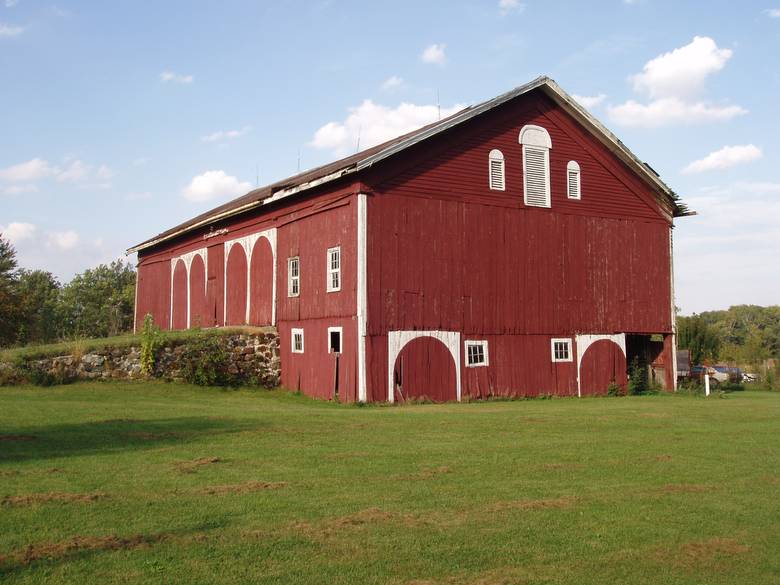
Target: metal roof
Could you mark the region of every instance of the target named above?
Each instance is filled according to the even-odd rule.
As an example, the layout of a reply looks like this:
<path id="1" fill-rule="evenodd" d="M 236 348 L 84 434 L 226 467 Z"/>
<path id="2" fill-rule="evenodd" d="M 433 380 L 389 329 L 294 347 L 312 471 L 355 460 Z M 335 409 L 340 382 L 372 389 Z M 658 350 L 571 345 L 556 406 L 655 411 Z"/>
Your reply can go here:
<path id="1" fill-rule="evenodd" d="M 195 217 L 128 249 L 128 254 L 149 248 L 180 235 L 252 209 L 275 202 L 288 196 L 308 190 L 377 164 L 418 143 L 469 120 L 519 96 L 537 89 L 542 91 L 578 121 L 612 152 L 653 187 L 661 195 L 667 199 L 673 210 L 673 217 L 693 215 L 651 167 L 637 158 L 618 138 L 562 89 L 556 82 L 543 76 L 478 105 L 468 107 L 444 119 L 355 154 L 257 189 Z"/>

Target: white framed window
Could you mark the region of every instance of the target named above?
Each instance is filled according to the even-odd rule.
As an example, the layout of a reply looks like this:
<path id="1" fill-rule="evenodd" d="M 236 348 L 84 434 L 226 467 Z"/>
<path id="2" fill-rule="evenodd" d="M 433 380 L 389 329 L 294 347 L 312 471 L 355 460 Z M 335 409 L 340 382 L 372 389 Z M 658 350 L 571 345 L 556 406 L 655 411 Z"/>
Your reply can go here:
<path id="1" fill-rule="evenodd" d="M 288 258 L 288 297 L 297 297 L 300 293 L 300 261 L 299 257 Z"/>
<path id="2" fill-rule="evenodd" d="M 575 161 L 569 161 L 567 165 L 567 195 L 569 199 L 581 200 L 581 173 L 579 164 Z"/>
<path id="3" fill-rule="evenodd" d="M 465 340 L 466 366 L 469 367 L 489 366 L 488 346 L 488 342 L 485 340 Z"/>
<path id="4" fill-rule="evenodd" d="M 503 153 L 500 150 L 494 149 L 489 152 L 489 188 L 493 190 L 505 191 L 505 162 Z"/>
<path id="5" fill-rule="evenodd" d="M 342 353 L 342 347 L 343 327 L 328 327 L 328 353 Z"/>
<path id="6" fill-rule="evenodd" d="M 291 341 L 292 345 L 291 347 L 292 353 L 304 353 L 304 330 L 301 328 L 291 328 Z"/>
<path id="7" fill-rule="evenodd" d="M 572 342 L 570 338 L 553 338 L 551 341 L 551 357 L 553 362 L 573 362 L 572 349 Z"/>
<path id="8" fill-rule="evenodd" d="M 549 152 L 552 146 L 549 134 L 544 128 L 533 125 L 526 125 L 520 130 L 519 141 L 522 146 L 523 164 L 524 202 L 526 206 L 542 207 L 551 207 L 550 177 L 549 162 Z"/>
<path id="9" fill-rule="evenodd" d="M 340 265 L 340 246 L 327 249 L 327 292 L 335 292 L 341 290 Z"/>

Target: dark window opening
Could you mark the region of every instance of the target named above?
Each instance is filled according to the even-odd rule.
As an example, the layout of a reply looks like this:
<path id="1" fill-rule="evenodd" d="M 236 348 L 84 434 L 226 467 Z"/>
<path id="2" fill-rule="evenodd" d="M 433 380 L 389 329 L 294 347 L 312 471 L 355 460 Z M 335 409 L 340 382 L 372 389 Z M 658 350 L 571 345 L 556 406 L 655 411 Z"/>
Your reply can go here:
<path id="1" fill-rule="evenodd" d="M 329 333 L 329 353 L 341 353 L 341 332 L 331 330 Z"/>

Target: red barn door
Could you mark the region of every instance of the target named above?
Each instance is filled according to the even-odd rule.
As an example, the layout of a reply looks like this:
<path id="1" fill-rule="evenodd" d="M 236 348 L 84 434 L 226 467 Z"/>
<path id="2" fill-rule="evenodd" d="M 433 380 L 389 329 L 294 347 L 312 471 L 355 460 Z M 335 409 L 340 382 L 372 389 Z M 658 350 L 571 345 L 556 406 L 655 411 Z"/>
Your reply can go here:
<path id="1" fill-rule="evenodd" d="M 606 395 L 609 385 L 614 382 L 625 391 L 627 382 L 627 373 L 626 358 L 621 349 L 614 341 L 602 339 L 595 342 L 588 347 L 582 358 L 580 368 L 580 387 L 581 395 Z"/>
<path id="2" fill-rule="evenodd" d="M 206 267 L 200 255 L 195 255 L 192 261 L 190 269 L 190 327 L 201 327 L 208 326 L 209 322 L 207 318 L 206 283 Z"/>
<path id="3" fill-rule="evenodd" d="M 272 325 L 273 293 L 273 253 L 269 242 L 265 237 L 260 237 L 255 244 L 252 252 L 250 272 L 250 313 L 249 324 L 254 325 Z"/>
<path id="4" fill-rule="evenodd" d="M 247 293 L 247 259 L 242 245 L 238 244 L 234 244 L 231 248 L 227 261 L 227 291 L 226 300 L 227 306 L 226 325 L 244 325 L 246 321 Z"/>
<path id="5" fill-rule="evenodd" d="M 172 329 L 187 329 L 187 288 L 188 286 L 186 266 L 183 260 L 178 260 L 175 266 L 173 278 L 173 309 Z"/>
<path id="6" fill-rule="evenodd" d="M 404 346 L 396 359 L 393 378 L 394 384 L 394 400 L 399 403 L 411 399 L 426 398 L 435 402 L 441 402 L 457 400 L 457 389 L 456 366 L 451 353 L 445 344 L 441 341 L 432 337 L 417 337 Z"/>

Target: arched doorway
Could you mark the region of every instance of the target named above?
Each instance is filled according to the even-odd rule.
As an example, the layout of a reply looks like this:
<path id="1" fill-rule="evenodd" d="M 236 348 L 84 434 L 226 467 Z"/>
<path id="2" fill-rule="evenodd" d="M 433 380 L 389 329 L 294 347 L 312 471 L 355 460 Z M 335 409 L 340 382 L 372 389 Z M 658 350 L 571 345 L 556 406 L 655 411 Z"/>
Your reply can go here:
<path id="1" fill-rule="evenodd" d="M 627 373 L 626 358 L 622 348 L 616 343 L 609 339 L 599 339 L 588 345 L 580 363 L 580 394 L 584 396 L 589 395 L 606 395 L 610 384 L 617 384 L 625 393 L 627 382 Z"/>
<path id="2" fill-rule="evenodd" d="M 393 382 L 394 402 L 404 402 L 408 400 L 425 398 L 437 402 L 453 401 L 458 399 L 457 392 L 457 367 L 450 350 L 441 340 L 428 336 L 414 338 L 403 346 L 396 359 L 393 369 Z"/>
<path id="3" fill-rule="evenodd" d="M 274 265 L 272 248 L 270 242 L 264 237 L 259 237 L 255 243 L 251 255 L 250 278 L 250 307 L 249 324 L 254 325 L 271 325 L 273 318 L 273 271 Z"/>
<path id="4" fill-rule="evenodd" d="M 189 327 L 204 327 L 209 325 L 207 318 L 206 283 L 206 270 L 204 261 L 200 255 L 196 254 L 193 258 L 191 263 L 189 276 L 190 296 L 190 316 Z"/>
<path id="5" fill-rule="evenodd" d="M 231 246 L 227 261 L 226 270 L 226 325 L 246 325 L 247 293 L 247 261 L 243 246 L 238 243 Z"/>
<path id="6" fill-rule="evenodd" d="M 188 306 L 187 293 L 188 282 L 186 265 L 183 260 L 178 260 L 175 265 L 172 281 L 172 312 L 171 329 L 187 329 Z"/>

